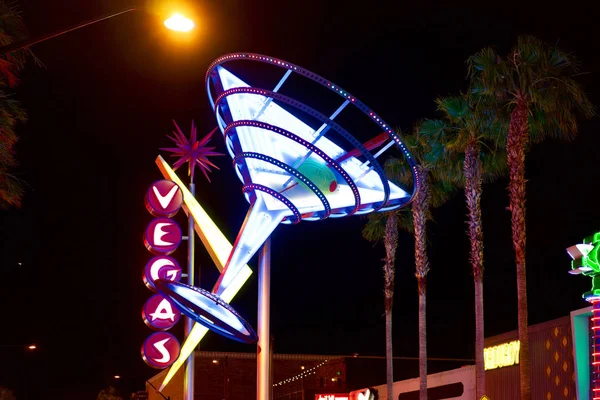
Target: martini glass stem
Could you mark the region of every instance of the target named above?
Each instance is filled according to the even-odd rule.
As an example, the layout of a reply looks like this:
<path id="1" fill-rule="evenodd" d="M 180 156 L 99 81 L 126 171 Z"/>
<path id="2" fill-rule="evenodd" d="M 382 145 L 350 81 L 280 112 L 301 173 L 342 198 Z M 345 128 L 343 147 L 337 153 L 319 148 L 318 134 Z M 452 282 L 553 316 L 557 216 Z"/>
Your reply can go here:
<path id="1" fill-rule="evenodd" d="M 257 320 L 258 332 L 257 363 L 257 400 L 270 400 L 271 389 L 269 386 L 271 373 L 270 368 L 270 290 L 271 238 L 269 237 L 263 244 L 259 254 L 258 289 L 258 316 Z"/>

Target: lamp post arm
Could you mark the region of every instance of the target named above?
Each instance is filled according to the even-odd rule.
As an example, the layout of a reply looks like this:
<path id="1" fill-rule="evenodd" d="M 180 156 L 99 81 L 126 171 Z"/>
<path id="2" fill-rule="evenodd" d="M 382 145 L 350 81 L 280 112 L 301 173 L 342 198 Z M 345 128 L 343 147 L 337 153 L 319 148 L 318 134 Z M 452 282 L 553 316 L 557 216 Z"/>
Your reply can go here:
<path id="1" fill-rule="evenodd" d="M 27 48 L 33 45 L 62 35 L 72 31 L 77 30 L 96 23 L 130 12 L 138 10 L 136 7 L 131 7 L 126 9 L 108 14 L 71 26 L 71 27 L 36 37 L 27 39 L 20 42 L 13 43 L 6 46 L 0 47 L 0 56 Z"/>

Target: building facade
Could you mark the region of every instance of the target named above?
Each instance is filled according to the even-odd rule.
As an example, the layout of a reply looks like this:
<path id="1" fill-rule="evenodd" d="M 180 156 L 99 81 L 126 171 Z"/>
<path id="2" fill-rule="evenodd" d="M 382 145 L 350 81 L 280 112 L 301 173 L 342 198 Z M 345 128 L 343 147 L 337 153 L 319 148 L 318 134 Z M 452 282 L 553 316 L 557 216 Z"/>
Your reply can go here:
<path id="1" fill-rule="evenodd" d="M 593 351 L 591 336 L 591 322 L 592 312 L 591 307 L 574 311 L 570 315 L 529 327 L 529 336 L 532 398 L 538 400 L 585 400 L 594 399 L 592 387 L 594 377 L 590 367 Z M 520 345 L 516 330 L 499 335 L 485 338 L 486 395 L 492 400 L 512 400 L 520 398 L 519 368 L 519 355 Z M 475 394 L 475 366 L 469 366 L 428 375 L 428 400 L 477 400 Z M 400 400 L 419 400 L 419 378 L 414 378 L 395 382 L 393 386 L 393 398 Z M 385 383 L 371 388 L 370 393 L 376 392 L 380 399 L 388 397 Z M 367 388 L 360 389 L 350 392 L 349 400 L 356 400 L 364 398 Z"/>
<path id="2" fill-rule="evenodd" d="M 564 399 L 573 400 L 577 399 L 573 349 L 573 341 L 570 316 L 567 316 L 529 327 L 529 339 L 531 371 L 531 389 L 533 398 L 543 400 L 553 400 Z M 487 394 L 490 399 L 519 399 L 520 395 L 518 354 L 514 363 L 510 354 L 502 355 L 507 363 L 486 360 L 486 384 Z M 486 350 L 492 348 L 513 343 L 518 339 L 517 330 L 485 339 Z"/>
<path id="3" fill-rule="evenodd" d="M 271 367 L 273 375 L 273 399 L 290 400 L 314 399 L 316 394 L 348 394 L 345 358 L 338 356 L 287 354 L 274 354 Z M 209 352 L 199 351 L 195 353 L 195 400 L 256 400 L 256 353 Z M 183 387 L 183 367 L 164 390 L 163 395 L 173 400 L 182 399 Z M 150 400 L 165 400 L 155 389 L 159 386 L 166 374 L 165 370 L 149 380 L 147 387 Z"/>
<path id="4" fill-rule="evenodd" d="M 574 311 L 570 315 L 529 327 L 529 336 L 532 398 L 539 400 L 575 400 L 592 399 L 593 378 L 590 365 L 593 355 L 591 335 L 591 307 Z M 368 357 L 280 354 L 274 354 L 272 360 L 273 384 L 273 400 L 363 399 L 368 388 L 373 398 L 385 398 L 387 394 L 385 383 L 385 359 L 381 357 Z M 256 354 L 250 353 L 196 352 L 195 376 L 195 400 L 248 400 L 256 398 Z M 520 346 L 516 330 L 485 339 L 486 395 L 492 400 L 512 400 L 520 398 L 519 371 L 519 356 Z M 429 400 L 461 399 L 466 400 L 475 400 L 475 368 L 464 364 L 442 367 L 430 364 L 433 374 L 428 376 Z M 418 378 L 400 380 L 394 383 L 394 398 L 400 400 L 418 399 Z M 183 368 L 162 393 L 172 400 L 182 399 Z M 152 386 L 160 386 L 166 370 L 151 378 L 147 387 L 150 400 L 164 400 Z M 412 370 L 396 363 L 417 362 L 406 360 L 395 360 L 395 372 Z"/>

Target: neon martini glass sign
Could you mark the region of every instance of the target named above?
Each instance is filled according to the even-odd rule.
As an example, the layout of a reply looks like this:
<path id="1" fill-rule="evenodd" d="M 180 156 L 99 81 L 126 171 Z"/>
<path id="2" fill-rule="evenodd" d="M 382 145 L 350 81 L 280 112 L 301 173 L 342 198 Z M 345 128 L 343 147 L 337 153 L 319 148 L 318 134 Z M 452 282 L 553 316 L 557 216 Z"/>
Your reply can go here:
<path id="1" fill-rule="evenodd" d="M 248 343 L 256 342 L 256 335 L 250 326 L 227 304 L 242 282 L 248 277 L 247 264 L 280 223 L 295 224 L 303 220 L 311 221 L 393 210 L 407 205 L 412 198 L 412 194 L 389 181 L 377 159 L 381 154 L 394 145 L 404 154 L 414 182 L 413 195 L 419 184 L 416 163 L 400 138 L 387 123 L 354 96 L 327 80 L 298 66 L 279 59 L 251 53 L 236 53 L 221 57 L 211 64 L 206 77 L 207 91 L 228 151 L 232 158 L 236 172 L 243 184 L 243 191 L 250 205 L 246 218 L 228 255 L 212 293 L 180 283 L 157 280 L 155 284 L 159 292 L 172 300 L 181 311 L 204 327 L 231 338 Z M 316 83 L 339 96 L 342 102 L 333 113 L 327 115 L 301 102 L 279 92 L 284 83 L 293 73 Z M 282 69 L 284 74 L 275 87 L 267 89 L 250 85 L 223 65 L 232 61 L 251 61 L 273 65 Z M 334 119 L 347 107 L 360 111 L 377 129 L 377 135 L 363 144 Z M 198 334 L 191 333 L 182 347 L 180 358 L 187 358 L 185 348 L 193 350 L 206 331 L 198 328 Z M 176 362 L 163 383 L 163 388 L 175 372 Z M 222 262 L 222 253 L 216 259 Z M 161 167 L 166 178 L 166 168 Z"/>
<path id="2" fill-rule="evenodd" d="M 312 220 L 390 210 L 407 204 L 411 196 L 386 178 L 381 167 L 373 155 L 346 130 L 333 120 L 349 103 L 357 107 L 358 99 L 338 88 L 345 100 L 334 115 L 328 117 L 309 107 L 274 90 L 259 89 L 252 87 L 224 67 L 222 63 L 232 59 L 250 59 L 282 66 L 287 72 L 298 71 L 298 67 L 283 61 L 260 55 L 239 53 L 223 57 L 213 64 L 209 74 L 220 89 L 216 99 L 209 96 L 225 139 L 228 152 L 232 156 L 238 175 L 244 184 L 244 191 L 251 205 L 224 270 L 212 291 L 221 294 L 231 283 L 238 272 L 250 259 L 280 223 L 298 223 L 301 219 Z M 354 156 L 347 157 L 344 149 L 326 136 L 328 130 L 337 131 L 366 161 Z M 274 101 L 278 101 L 321 121 L 322 125 L 316 130 Z M 400 145 L 410 163 L 412 159 L 400 139 L 387 124 L 376 116 L 375 120 L 390 138 L 390 143 Z M 328 87 L 336 86 L 329 82 Z M 344 157 L 342 162 L 336 161 Z"/>

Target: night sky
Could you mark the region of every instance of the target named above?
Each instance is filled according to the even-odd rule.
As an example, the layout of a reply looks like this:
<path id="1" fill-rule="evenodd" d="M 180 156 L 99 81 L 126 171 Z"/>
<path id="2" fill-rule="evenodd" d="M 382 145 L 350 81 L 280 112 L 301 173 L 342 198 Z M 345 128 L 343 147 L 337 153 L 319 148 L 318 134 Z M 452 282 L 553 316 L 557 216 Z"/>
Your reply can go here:
<path id="1" fill-rule="evenodd" d="M 150 293 L 141 280 L 142 268 L 151 256 L 142 243 L 142 231 L 152 218 L 144 206 L 144 194 L 151 183 L 162 177 L 154 163 L 160 147 L 168 147 L 173 118 L 187 131 L 193 118 L 203 135 L 216 126 L 204 88 L 204 75 L 210 62 L 222 54 L 237 51 L 263 53 L 304 66 L 350 91 L 393 125 L 408 131 L 417 119 L 435 117 L 434 98 L 467 89 L 465 59 L 488 44 L 505 54 L 520 34 L 531 34 L 575 53 L 587 73 L 579 77 L 594 104 L 600 104 L 600 58 L 598 54 L 596 16 L 590 6 L 573 1 L 559 4 L 514 2 L 378 2 L 300 1 L 261 2 L 225 0 L 198 3 L 200 31 L 187 40 L 164 31 L 157 17 L 140 12 L 123 15 L 32 47 L 44 66 L 29 65 L 16 94 L 29 112 L 29 122 L 20 128 L 18 176 L 28 184 L 21 210 L 0 211 L 0 345 L 38 343 L 40 351 L 26 355 L 21 348 L 0 347 L 0 382 L 18 391 L 26 381 L 28 398 L 91 399 L 117 374 L 123 376 L 124 386 L 140 389 L 155 372 L 143 363 L 139 349 L 150 332 L 139 315 Z M 277 353 L 384 355 L 382 244 L 373 245 L 360 237 L 366 219 L 357 217 L 279 227 L 273 237 L 272 270 L 272 332 Z M 532 147 L 527 160 L 527 262 L 530 324 L 564 316 L 586 305 L 580 295 L 590 287 L 589 279 L 567 275 L 570 260 L 564 249 L 600 228 L 600 211 L 595 200 L 597 189 L 596 167 L 600 125 L 597 119 L 582 122 L 579 137 L 571 143 L 551 141 Z M 473 284 L 468 259 L 464 198 L 460 194 L 434 212 L 435 221 L 429 225 L 428 350 L 431 357 L 474 358 Z M 482 203 L 485 241 L 485 332 L 488 337 L 517 328 L 516 283 L 506 179 L 485 186 Z M 418 356 L 417 299 L 412 236 L 401 232 L 398 248 L 394 313 L 394 355 Z M 229 157 L 220 157 L 210 184 L 199 175 L 196 196 L 230 240 L 234 239 L 248 209 Z M 43 34 L 126 6 L 126 1 L 64 1 L 20 0 L 24 18 L 32 35 Z M 256 277 L 255 273 L 232 305 L 256 327 Z M 201 344 L 202 350 L 255 352 L 255 347 L 228 341 L 210 333 Z M 198 240 L 197 261 L 201 266 L 201 287 L 211 288 L 218 275 Z M 184 243 L 174 255 L 184 264 L 187 249 Z M 225 152 L 221 135 L 211 141 L 220 151 Z M 172 331 L 182 338 L 182 322 Z M 186 225 L 182 212 L 176 219 Z M 256 258 L 249 263 L 255 271 Z"/>

